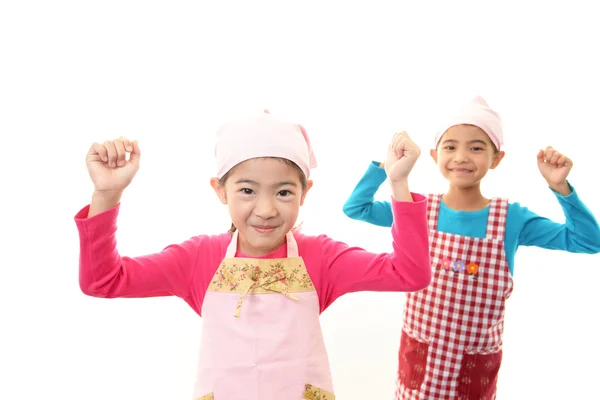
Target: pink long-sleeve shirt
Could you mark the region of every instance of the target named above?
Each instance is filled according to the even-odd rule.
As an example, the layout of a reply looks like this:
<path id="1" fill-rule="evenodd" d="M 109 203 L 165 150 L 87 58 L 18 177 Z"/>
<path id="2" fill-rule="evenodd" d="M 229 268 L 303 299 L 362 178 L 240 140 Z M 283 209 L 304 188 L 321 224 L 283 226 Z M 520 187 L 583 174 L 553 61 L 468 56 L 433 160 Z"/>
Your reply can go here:
<path id="1" fill-rule="evenodd" d="M 122 256 L 118 253 L 115 235 L 119 205 L 88 219 L 89 204 L 76 214 L 75 219 L 80 238 L 80 265 L 79 276 L 81 289 L 85 294 L 96 297 L 115 298 L 135 298 L 165 296 L 177 296 L 183 299 L 200 315 L 206 291 L 225 254 L 231 239 L 231 233 L 195 236 L 182 243 L 168 246 L 158 253 L 135 257 Z M 376 254 L 357 247 L 352 247 L 323 235 L 313 236 L 295 233 L 299 254 L 303 259 L 318 295 L 321 313 L 339 297 L 347 293 L 362 291 L 414 291 L 422 289 L 430 283 L 431 272 L 426 214 L 426 199 L 418 194 L 413 194 L 413 202 L 391 202 L 394 221 L 392 226 L 393 252 Z M 282 258 L 287 256 L 286 244 L 272 253 L 260 258 Z M 248 257 L 238 251 L 236 257 Z"/>

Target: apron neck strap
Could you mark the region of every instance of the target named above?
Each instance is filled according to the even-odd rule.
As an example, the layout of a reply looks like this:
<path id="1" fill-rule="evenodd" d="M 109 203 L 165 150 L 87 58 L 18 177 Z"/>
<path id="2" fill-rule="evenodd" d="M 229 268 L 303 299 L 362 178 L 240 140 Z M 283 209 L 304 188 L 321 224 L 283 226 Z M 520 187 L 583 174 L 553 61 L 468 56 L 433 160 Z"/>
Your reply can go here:
<path id="1" fill-rule="evenodd" d="M 292 230 L 286 234 L 287 252 L 287 258 L 295 258 L 299 257 L 297 243 L 295 239 Z M 228 258 L 234 258 L 237 251 L 238 237 L 239 230 L 237 230 L 233 233 L 231 241 L 228 246 L 225 257 Z"/>

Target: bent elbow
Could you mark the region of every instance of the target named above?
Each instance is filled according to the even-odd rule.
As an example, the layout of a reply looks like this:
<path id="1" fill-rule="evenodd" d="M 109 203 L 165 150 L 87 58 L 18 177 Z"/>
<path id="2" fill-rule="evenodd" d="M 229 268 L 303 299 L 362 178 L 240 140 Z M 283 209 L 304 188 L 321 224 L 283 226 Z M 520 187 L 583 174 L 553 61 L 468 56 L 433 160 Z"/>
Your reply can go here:
<path id="1" fill-rule="evenodd" d="M 595 244 L 588 249 L 589 250 L 588 253 L 593 255 L 600 254 L 600 242 L 599 242 Z"/>
<path id="2" fill-rule="evenodd" d="M 600 253 L 600 229 L 598 232 L 597 230 L 595 237 L 592 241 L 590 248 L 591 252 L 591 254 L 596 254 Z"/>
<path id="3" fill-rule="evenodd" d="M 347 203 L 343 205 L 343 212 L 348 218 L 355 219 L 358 217 L 358 213 L 356 207 L 352 206 L 354 205 Z"/>
<path id="4" fill-rule="evenodd" d="M 567 250 L 571 252 L 577 253 L 596 254 L 600 253 L 600 230 L 593 233 L 589 233 L 585 236 L 578 234 L 572 233 L 568 236 L 568 240 L 569 244 Z"/>
<path id="5" fill-rule="evenodd" d="M 80 285 L 81 292 L 85 295 L 90 297 L 101 298 L 105 297 L 101 292 L 95 289 L 90 286 L 84 286 Z"/>
<path id="6" fill-rule="evenodd" d="M 428 272 L 420 277 L 420 279 L 416 280 L 414 286 L 413 291 L 417 291 L 422 290 L 428 287 L 431 283 L 432 279 L 432 275 L 430 270 L 428 270 Z"/>
<path id="7" fill-rule="evenodd" d="M 431 264 L 429 259 L 427 259 L 426 262 L 422 262 L 416 265 L 417 269 L 420 273 L 415 275 L 412 280 L 412 284 L 409 291 L 417 291 L 422 290 L 428 287 L 431 283 L 432 279 L 432 275 Z"/>
<path id="8" fill-rule="evenodd" d="M 80 279 L 79 285 L 81 292 L 87 296 L 99 298 L 104 298 L 108 297 L 107 293 L 99 288 L 95 282 L 86 280 Z"/>

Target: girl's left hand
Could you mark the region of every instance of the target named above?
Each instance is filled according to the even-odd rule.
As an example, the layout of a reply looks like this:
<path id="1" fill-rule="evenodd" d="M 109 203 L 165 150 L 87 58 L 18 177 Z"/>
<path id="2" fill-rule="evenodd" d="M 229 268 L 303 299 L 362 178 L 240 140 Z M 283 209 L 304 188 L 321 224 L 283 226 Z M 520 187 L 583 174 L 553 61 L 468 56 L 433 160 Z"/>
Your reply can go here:
<path id="1" fill-rule="evenodd" d="M 554 149 L 550 145 L 543 150 L 540 150 L 537 155 L 538 167 L 542 175 L 552 189 L 561 192 L 556 188 L 561 189 L 568 188 L 567 177 L 574 163 L 570 159 Z"/>

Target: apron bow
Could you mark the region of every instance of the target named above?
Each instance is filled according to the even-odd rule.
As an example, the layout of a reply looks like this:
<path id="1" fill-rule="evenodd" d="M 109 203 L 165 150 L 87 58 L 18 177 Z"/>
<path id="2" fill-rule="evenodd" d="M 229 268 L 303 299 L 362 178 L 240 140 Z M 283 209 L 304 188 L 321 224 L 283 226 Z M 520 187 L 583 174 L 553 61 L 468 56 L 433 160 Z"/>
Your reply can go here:
<path id="1" fill-rule="evenodd" d="M 277 272 L 262 278 L 254 279 L 253 278 L 253 282 L 248 285 L 241 296 L 237 303 L 234 315 L 236 318 L 240 318 L 242 304 L 245 297 L 252 289 L 257 288 L 263 288 L 267 290 L 280 293 L 289 298 L 293 300 L 299 300 L 298 298 L 288 293 L 287 289 L 287 285 L 285 282 L 286 277 L 285 273 L 281 272 Z M 278 282 L 282 282 L 282 285 L 274 285 Z"/>

